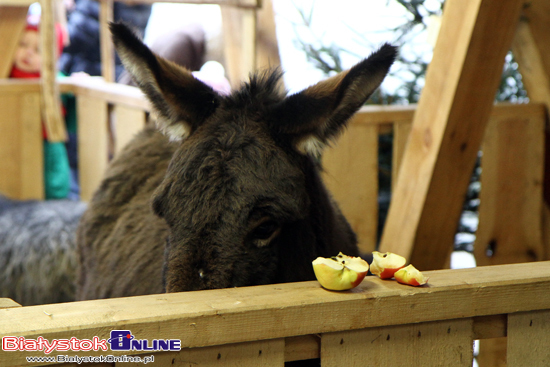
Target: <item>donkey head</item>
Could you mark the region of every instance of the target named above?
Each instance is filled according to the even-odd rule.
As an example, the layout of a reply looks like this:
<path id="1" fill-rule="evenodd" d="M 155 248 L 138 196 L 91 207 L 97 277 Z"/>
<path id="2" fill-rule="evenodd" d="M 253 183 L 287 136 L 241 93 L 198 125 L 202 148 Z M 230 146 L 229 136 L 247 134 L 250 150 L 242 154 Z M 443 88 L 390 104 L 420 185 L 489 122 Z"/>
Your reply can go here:
<path id="1" fill-rule="evenodd" d="M 166 221 L 170 229 L 165 252 L 165 285 L 168 292 L 249 285 L 314 279 L 310 262 L 317 256 L 332 256 L 340 250 L 357 253 L 354 237 L 345 221 L 333 206 L 318 176 L 316 158 L 324 147 L 341 132 L 347 121 L 362 105 L 383 80 L 396 55 L 396 49 L 388 44 L 349 70 L 288 97 L 279 90 L 280 72 L 274 71 L 252 76 L 249 82 L 229 96 L 221 96 L 194 77 L 189 71 L 155 55 L 124 24 L 110 24 L 114 42 L 122 61 L 153 105 L 159 129 L 178 146 L 162 183 L 153 195 L 153 211 Z"/>

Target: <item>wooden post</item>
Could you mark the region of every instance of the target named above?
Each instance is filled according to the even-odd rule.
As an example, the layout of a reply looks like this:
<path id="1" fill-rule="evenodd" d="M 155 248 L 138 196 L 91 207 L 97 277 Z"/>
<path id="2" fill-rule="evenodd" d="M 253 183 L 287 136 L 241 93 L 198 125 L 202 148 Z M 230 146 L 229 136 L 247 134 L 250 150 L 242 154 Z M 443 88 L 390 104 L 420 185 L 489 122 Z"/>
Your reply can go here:
<path id="1" fill-rule="evenodd" d="M 41 19 L 40 30 L 42 54 L 41 77 L 42 114 L 47 133 L 47 139 L 51 142 L 67 141 L 67 134 L 64 119 L 61 110 L 61 101 L 59 95 L 59 90 L 56 81 L 57 68 L 56 63 L 58 57 L 57 52 L 57 40 L 55 35 L 54 16 L 54 0 L 41 0 Z"/>
<path id="2" fill-rule="evenodd" d="M 114 4 L 113 0 L 100 0 L 99 26 L 100 28 L 100 43 L 101 47 L 100 51 L 101 59 L 102 75 L 105 81 L 110 82 L 115 82 L 116 77 L 115 60 L 115 53 L 108 24 L 114 20 L 113 9 Z"/>
<path id="3" fill-rule="evenodd" d="M 233 88 L 238 87 L 242 81 L 247 80 L 250 73 L 256 70 L 256 37 L 257 31 L 256 12 L 256 8 L 241 8 L 230 6 L 221 6 L 224 38 L 225 60 L 228 69 L 227 73 L 230 82 Z"/>
<path id="4" fill-rule="evenodd" d="M 106 102 L 98 98 L 83 96 L 77 97 L 77 109 L 79 126 L 78 131 L 79 178 L 82 201 L 89 201 L 100 184 L 108 164 L 108 107 Z"/>
<path id="5" fill-rule="evenodd" d="M 281 65 L 276 32 L 275 16 L 274 13 L 272 0 L 262 0 L 261 8 L 256 10 L 257 18 L 256 54 L 256 66 L 258 69 L 273 68 Z"/>
<path id="6" fill-rule="evenodd" d="M 392 251 L 405 256 L 421 270 L 442 268 L 451 252 L 465 194 L 488 118 L 493 105 L 495 93 L 501 74 L 504 57 L 510 46 L 523 1 L 479 0 L 450 0 L 446 2 L 440 34 L 434 52 L 433 60 L 427 71 L 426 82 L 415 117 L 392 200 L 380 247 L 381 251 Z"/>

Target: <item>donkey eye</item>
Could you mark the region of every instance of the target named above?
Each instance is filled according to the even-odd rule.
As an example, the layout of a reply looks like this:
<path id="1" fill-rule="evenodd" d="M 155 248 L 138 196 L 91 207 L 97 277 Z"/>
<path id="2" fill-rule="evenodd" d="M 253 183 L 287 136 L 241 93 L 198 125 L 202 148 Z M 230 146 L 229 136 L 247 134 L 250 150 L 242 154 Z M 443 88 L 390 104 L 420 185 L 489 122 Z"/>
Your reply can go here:
<path id="1" fill-rule="evenodd" d="M 270 238 L 279 228 L 279 226 L 277 222 L 270 220 L 269 220 L 262 223 L 255 228 L 253 232 L 253 238 L 257 240 L 265 240 Z"/>

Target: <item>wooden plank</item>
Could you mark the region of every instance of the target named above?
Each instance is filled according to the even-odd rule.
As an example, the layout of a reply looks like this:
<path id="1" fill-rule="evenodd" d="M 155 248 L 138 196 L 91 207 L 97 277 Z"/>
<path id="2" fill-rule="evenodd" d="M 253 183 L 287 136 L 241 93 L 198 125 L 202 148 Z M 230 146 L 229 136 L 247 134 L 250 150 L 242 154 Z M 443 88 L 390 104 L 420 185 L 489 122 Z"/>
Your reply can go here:
<path id="1" fill-rule="evenodd" d="M 474 339 L 487 339 L 505 337 L 507 328 L 507 315 L 501 314 L 500 315 L 482 316 L 478 317 L 474 317 L 474 328 L 473 326 L 474 334 Z"/>
<path id="2" fill-rule="evenodd" d="M 114 123 L 115 155 L 119 153 L 136 134 L 144 128 L 146 121 L 146 115 L 144 111 L 140 109 L 137 109 L 120 105 L 114 105 Z"/>
<path id="3" fill-rule="evenodd" d="M 543 65 L 546 76 L 550 75 L 550 51 L 548 47 L 550 43 L 550 35 L 547 33 L 550 26 L 550 4 L 544 0 L 530 0 L 523 9 L 522 20 L 528 24 L 534 43 L 540 54 L 540 59 Z M 522 66 L 520 63 L 520 69 Z"/>
<path id="4" fill-rule="evenodd" d="M 361 124 L 392 124 L 396 121 L 412 121 L 417 107 L 414 103 L 410 105 L 370 105 L 361 107 L 359 111 L 352 117 L 350 124 L 360 123 Z"/>
<path id="5" fill-rule="evenodd" d="M 378 327 L 546 309 L 550 309 L 550 262 L 537 262 L 526 264 L 518 264 L 426 272 L 431 279 L 428 287 L 411 287 L 369 276 L 357 289 L 345 292 L 332 292 L 324 290 L 316 281 L 179 293 L 23 307 L 16 309 L 0 310 L 0 334 L 35 338 L 40 335 L 47 339 L 71 337 L 82 338 L 108 338 L 112 327 L 124 327 L 143 339 L 181 339 L 182 347 L 200 347 L 303 335 Z M 14 352 L 0 354 L 0 366 L 19 364 L 25 353 Z M 100 352 L 89 351 L 86 355 L 96 355 Z"/>
<path id="6" fill-rule="evenodd" d="M 0 309 L 12 308 L 17 307 L 21 307 L 21 305 L 11 299 L 7 298 L 0 298 Z"/>
<path id="7" fill-rule="evenodd" d="M 0 78 L 5 78 L 9 77 L 13 63 L 13 57 L 20 38 L 26 24 L 26 17 L 29 4 L 5 4 L 4 6 L 0 6 L 0 51 L 2 55 L 0 59 Z"/>
<path id="8" fill-rule="evenodd" d="M 377 241 L 378 207 L 378 126 L 372 125 L 351 124 L 335 145 L 324 152 L 322 160 L 323 168 L 322 177 L 333 197 L 339 204 L 340 208 L 357 235 L 361 252 L 369 253 L 375 250 Z"/>
<path id="9" fill-rule="evenodd" d="M 550 340 L 548 337 L 548 328 L 550 324 L 550 310 L 525 313 L 515 313 L 508 316 L 507 358 L 507 363 L 508 367 L 523 366 L 546 366 L 550 365 Z"/>
<path id="10" fill-rule="evenodd" d="M 321 358 L 323 367 L 358 366 L 362 365 L 383 366 L 423 367 L 428 366 L 471 367 L 473 362 L 473 333 L 472 328 L 473 322 L 471 318 L 456 320 L 447 320 L 435 322 L 374 328 L 323 334 L 321 341 Z"/>
<path id="11" fill-rule="evenodd" d="M 103 100 L 92 97 L 82 96 L 77 97 L 78 141 L 79 171 L 79 180 L 81 192 L 81 200 L 86 202 L 90 200 L 94 192 L 99 186 L 108 164 L 108 123 L 107 104 Z"/>
<path id="12" fill-rule="evenodd" d="M 281 63 L 276 33 L 276 28 L 275 17 L 272 0 L 262 0 L 262 6 L 257 11 L 257 25 L 256 48 L 256 69 L 264 69 L 278 67 L 282 64 Z M 283 82 L 280 87 L 284 87 Z"/>
<path id="13" fill-rule="evenodd" d="M 44 145 L 42 133 L 42 126 L 40 110 L 40 97 L 38 93 L 21 94 L 21 118 L 20 122 L 21 134 L 20 132 L 21 139 L 18 145 L 21 150 L 21 159 L 20 163 L 21 167 L 20 185 L 21 189 L 18 199 L 44 199 L 45 195 L 44 180 Z"/>
<path id="14" fill-rule="evenodd" d="M 522 81 L 529 97 L 530 101 L 545 103 L 546 107 L 550 109 L 550 35 L 548 32 L 550 25 L 550 5 L 547 1 L 541 0 L 534 0 L 526 4 L 521 21 L 518 27 L 512 48 L 513 53 L 518 63 L 520 72 L 522 76 Z M 544 186 L 546 206 L 550 204 L 550 155 L 550 148 L 546 147 L 546 156 L 547 164 Z M 545 259 L 550 258 L 550 236 L 545 236 Z M 546 207 L 544 213 L 548 212 Z M 545 136 L 548 138 L 548 131 Z M 548 230 L 548 226 L 543 227 Z"/>
<path id="15" fill-rule="evenodd" d="M 1 92 L 0 97 L 0 109 L 2 113 L 2 122 L 0 126 L 0 169 L 3 174 L 0 175 L 0 192 L 14 199 L 40 199 L 44 197 L 43 180 L 43 153 L 42 128 L 40 116 L 39 93 L 5 93 Z"/>
<path id="16" fill-rule="evenodd" d="M 54 0 L 41 0 L 41 22 L 40 26 L 41 50 L 42 61 L 41 66 L 41 84 L 42 114 L 47 133 L 47 139 L 51 142 L 67 141 L 67 133 L 61 109 L 61 102 L 59 94 L 59 90 L 56 84 L 56 78 L 57 70 L 56 63 L 58 58 L 57 51 L 57 41 L 54 28 Z"/>
<path id="17" fill-rule="evenodd" d="M 392 200 L 380 247 L 381 251 L 390 251 L 403 255 L 422 270 L 442 268 L 452 245 L 465 194 L 488 118 L 491 110 L 495 92 L 500 78 L 504 57 L 510 46 L 514 30 L 523 1 L 477 0 L 448 0 L 445 5 L 441 30 L 426 77 L 426 83 L 414 119 L 413 126 Z"/>
<path id="18" fill-rule="evenodd" d="M 99 22 L 100 42 L 101 70 L 104 80 L 108 82 L 115 82 L 116 77 L 115 66 L 115 52 L 108 24 L 114 20 L 114 9 L 113 11 L 114 4 L 113 0 L 101 0 L 100 3 Z"/>
<path id="19" fill-rule="evenodd" d="M 477 265 L 487 265 L 524 262 L 545 259 L 542 231 L 543 199 L 542 187 L 544 172 L 544 143 L 545 115 L 541 113 L 537 118 L 513 118 L 491 119 L 487 129 L 482 147 L 482 165 L 479 222 L 474 249 Z"/>
<path id="20" fill-rule="evenodd" d="M 501 338 L 480 340 L 479 345 L 479 353 L 476 359 L 479 367 L 507 367 L 506 360 L 507 349 L 506 346 L 507 338 Z"/>
<path id="21" fill-rule="evenodd" d="M 61 90 L 65 92 L 70 92 L 77 96 L 85 96 L 103 100 L 108 103 L 141 109 L 145 111 L 150 111 L 150 105 L 146 98 L 139 88 L 115 83 L 109 83 L 104 81 L 100 78 L 90 77 L 92 78 L 72 78 L 68 77 L 61 80 L 60 85 Z"/>
<path id="22" fill-rule="evenodd" d="M 233 88 L 237 88 L 242 82 L 248 80 L 249 74 L 256 70 L 256 38 L 257 32 L 256 9 L 240 8 L 221 6 L 222 22 L 224 39 L 225 57 L 228 78 Z"/>
<path id="23" fill-rule="evenodd" d="M 155 365 L 164 366 L 168 366 L 172 365 L 179 366 L 197 366 L 212 367 L 216 366 L 233 367 L 253 367 L 257 366 L 274 367 L 279 367 L 284 365 L 284 352 L 285 343 L 283 339 L 268 340 L 251 342 L 190 349 L 186 348 L 176 353 L 159 353 L 154 356 Z M 143 366 L 143 363 L 117 363 L 116 366 Z"/>
<path id="24" fill-rule="evenodd" d="M 530 101 L 542 102 L 550 107 L 550 81 L 549 77 L 550 69 L 544 68 L 550 65 L 546 65 L 543 56 L 550 57 L 550 54 L 544 52 L 546 47 L 541 48 L 542 45 L 537 45 L 529 23 L 527 22 L 527 18 L 523 18 L 518 25 L 512 45 L 512 52 L 518 64 L 524 87 L 528 94 Z M 545 43 L 547 46 L 550 42 L 550 38 Z"/>
<path id="25" fill-rule="evenodd" d="M 400 121 L 395 121 L 393 131 L 393 141 L 392 164 L 392 191 L 393 193 L 396 184 L 398 175 L 406 145 L 412 128 L 412 120 L 402 120 Z"/>

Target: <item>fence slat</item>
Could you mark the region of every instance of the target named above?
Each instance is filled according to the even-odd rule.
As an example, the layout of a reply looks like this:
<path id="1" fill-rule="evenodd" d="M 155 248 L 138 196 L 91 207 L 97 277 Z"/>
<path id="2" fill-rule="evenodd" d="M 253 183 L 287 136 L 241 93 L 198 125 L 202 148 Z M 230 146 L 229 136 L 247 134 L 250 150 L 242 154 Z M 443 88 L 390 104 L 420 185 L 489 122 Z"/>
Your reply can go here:
<path id="1" fill-rule="evenodd" d="M 276 339 L 260 341 L 190 349 L 183 349 L 179 352 L 174 352 L 158 353 L 154 355 L 154 364 L 161 366 L 190 366 L 213 367 L 217 366 L 232 367 L 280 367 L 284 365 L 284 353 L 285 341 L 282 339 Z M 117 367 L 143 366 L 143 363 L 116 363 Z"/>
<path id="2" fill-rule="evenodd" d="M 15 199 L 44 199 L 43 174 L 43 149 L 42 128 L 40 114 L 40 98 L 38 92 L 30 93 L 0 93 L 0 109 L 2 113 L 2 122 L 0 126 L 0 159 L 2 163 L 2 174 L 0 174 L 0 193 Z"/>
<path id="3" fill-rule="evenodd" d="M 78 133 L 79 176 L 81 194 L 81 200 L 86 201 L 90 200 L 94 192 L 99 186 L 102 179 L 108 163 L 108 107 L 106 102 L 98 98 L 83 96 L 77 97 Z"/>
<path id="4" fill-rule="evenodd" d="M 142 130 L 146 122 L 146 114 L 142 109 L 138 109 L 121 105 L 114 105 L 114 123 L 115 129 L 114 133 L 115 139 L 115 155 L 119 153 L 126 145 L 138 132 Z"/>
<path id="5" fill-rule="evenodd" d="M 42 124 L 40 118 L 40 98 L 38 94 L 34 93 L 21 94 L 21 140 L 19 144 L 21 151 L 21 168 L 20 185 L 21 188 L 20 199 L 43 199 L 45 194 L 44 187 L 44 156 L 42 132 Z"/>
<path id="6" fill-rule="evenodd" d="M 411 131 L 412 125 L 412 120 L 403 120 L 401 121 L 395 121 L 394 126 L 393 133 L 394 131 L 393 142 L 392 165 L 392 191 L 397 181 L 398 173 L 400 168 L 404 153 L 406 144 Z"/>
<path id="7" fill-rule="evenodd" d="M 323 180 L 337 202 L 358 237 L 360 250 L 365 253 L 372 252 L 375 248 L 377 239 L 378 207 L 378 125 L 350 124 L 347 130 L 333 147 L 326 150 L 323 156 Z"/>
<path id="8" fill-rule="evenodd" d="M 471 318 L 456 320 L 447 320 L 436 322 L 365 329 L 361 330 L 331 333 L 322 335 L 321 344 L 321 358 L 323 367 L 357 366 L 366 366 L 419 367 L 428 366 L 471 367 L 473 360 L 473 322 Z"/>
<path id="9" fill-rule="evenodd" d="M 508 318 L 507 355 L 507 367 L 532 366 L 550 366 L 550 339 L 548 336 L 548 330 L 550 323 L 550 310 L 510 314 Z"/>
<path id="10" fill-rule="evenodd" d="M 479 217 L 479 226 L 474 247 L 477 265 L 492 265 L 544 260 L 544 249 L 542 241 L 542 223 L 543 197 L 542 188 L 544 172 L 544 134 L 545 122 L 544 115 L 537 117 L 528 116 L 491 118 L 487 128 L 482 149 L 483 154 L 481 162 L 482 166 Z"/>

